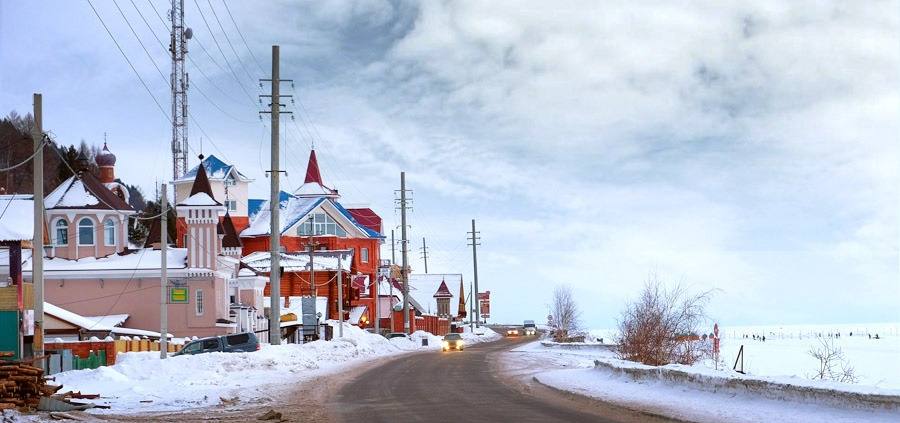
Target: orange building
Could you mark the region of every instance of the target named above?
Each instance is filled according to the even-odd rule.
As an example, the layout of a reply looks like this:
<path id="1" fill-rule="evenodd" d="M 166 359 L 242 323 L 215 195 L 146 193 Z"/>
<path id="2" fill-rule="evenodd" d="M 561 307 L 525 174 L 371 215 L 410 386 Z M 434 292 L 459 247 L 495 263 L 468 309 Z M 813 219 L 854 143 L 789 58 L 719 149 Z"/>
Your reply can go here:
<path id="1" fill-rule="evenodd" d="M 369 209 L 346 209 L 338 201 L 340 196 L 337 190 L 325 186 L 321 178 L 314 149 L 310 154 L 304 183 L 292 193 L 282 193 L 279 214 L 280 241 L 283 248 L 282 262 L 284 273 L 281 283 L 282 304 L 290 304 L 292 298 L 311 294 L 310 274 L 314 272 L 316 295 L 327 301 L 327 318 L 337 319 L 337 257 L 342 258 L 341 267 L 344 273 L 343 288 L 345 318 L 349 323 L 367 327 L 374 321 L 375 283 L 380 263 L 380 247 L 385 237 L 378 232 L 382 220 Z M 269 271 L 268 261 L 271 215 L 268 201 L 264 201 L 251 208 L 249 225 L 240 234 L 244 255 L 243 262 L 265 273 Z M 313 259 L 314 271 L 310 272 L 309 255 L 310 245 L 314 251 Z M 366 215 L 366 224 L 360 223 L 353 213 Z"/>

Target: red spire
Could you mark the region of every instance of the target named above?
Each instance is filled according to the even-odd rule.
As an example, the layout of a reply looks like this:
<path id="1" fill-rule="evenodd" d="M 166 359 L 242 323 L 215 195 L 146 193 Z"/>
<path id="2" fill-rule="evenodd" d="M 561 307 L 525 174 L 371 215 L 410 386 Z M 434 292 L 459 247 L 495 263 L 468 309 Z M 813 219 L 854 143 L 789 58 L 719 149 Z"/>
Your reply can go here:
<path id="1" fill-rule="evenodd" d="M 315 150 L 311 150 L 308 163 L 307 170 L 304 183 L 316 182 L 320 185 L 324 185 L 322 181 L 316 156 Z"/>

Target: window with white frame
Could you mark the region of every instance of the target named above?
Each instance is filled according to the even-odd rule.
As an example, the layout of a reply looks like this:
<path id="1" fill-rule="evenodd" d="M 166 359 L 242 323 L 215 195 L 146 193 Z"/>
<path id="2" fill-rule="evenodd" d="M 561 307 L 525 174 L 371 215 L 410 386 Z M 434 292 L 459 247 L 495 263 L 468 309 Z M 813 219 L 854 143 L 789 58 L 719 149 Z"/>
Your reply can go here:
<path id="1" fill-rule="evenodd" d="M 64 219 L 58 219 L 55 224 L 55 234 L 54 241 L 55 245 L 60 246 L 64 246 L 68 244 L 68 222 Z"/>
<path id="2" fill-rule="evenodd" d="M 195 295 L 195 301 L 196 315 L 203 315 L 204 311 L 204 306 L 203 289 L 197 289 Z"/>
<path id="3" fill-rule="evenodd" d="M 233 175 L 231 174 L 229 174 L 227 178 L 224 181 L 224 185 L 227 186 L 234 186 L 236 185 L 236 181 Z"/>
<path id="4" fill-rule="evenodd" d="M 104 242 L 106 246 L 116 246 L 116 226 L 115 221 L 111 218 L 109 218 L 104 221 Z"/>
<path id="5" fill-rule="evenodd" d="M 228 211 L 237 211 L 237 204 L 236 200 L 227 200 L 226 203 Z"/>
<path id="6" fill-rule="evenodd" d="M 369 253 L 368 248 L 362 247 L 360 253 L 361 262 L 366 263 L 368 263 L 369 259 Z"/>
<path id="7" fill-rule="evenodd" d="M 89 218 L 85 217 L 80 220 L 78 224 L 78 245 L 94 245 L 94 222 Z"/>
<path id="8" fill-rule="evenodd" d="M 334 235 L 344 237 L 347 235 L 346 231 L 333 219 L 325 213 L 315 213 L 310 215 L 305 222 L 301 224 L 298 230 L 298 235 L 302 236 L 321 235 Z"/>

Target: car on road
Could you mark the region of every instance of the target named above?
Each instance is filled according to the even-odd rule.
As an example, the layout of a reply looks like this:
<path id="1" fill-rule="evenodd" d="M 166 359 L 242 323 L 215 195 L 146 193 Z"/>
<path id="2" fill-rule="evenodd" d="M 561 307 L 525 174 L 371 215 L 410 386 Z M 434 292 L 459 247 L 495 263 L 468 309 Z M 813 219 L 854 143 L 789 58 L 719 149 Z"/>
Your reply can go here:
<path id="1" fill-rule="evenodd" d="M 520 334 L 518 329 L 516 328 L 508 328 L 506 333 L 508 337 L 519 336 Z"/>
<path id="2" fill-rule="evenodd" d="M 448 351 L 454 349 L 459 351 L 463 351 L 464 347 L 464 343 L 463 339 L 461 335 L 457 333 L 451 333 L 444 336 L 442 342 L 442 351 Z"/>
<path id="3" fill-rule="evenodd" d="M 261 347 L 258 338 L 254 333 L 248 332 L 235 334 L 203 338 L 188 343 L 179 351 L 174 354 L 174 356 L 185 355 L 191 355 L 214 352 L 250 352 L 259 350 Z"/>
<path id="4" fill-rule="evenodd" d="M 533 320 L 525 320 L 523 326 L 523 331 L 525 336 L 532 336 L 536 335 L 537 331 L 535 323 Z"/>
<path id="5" fill-rule="evenodd" d="M 389 339 L 398 338 L 402 338 L 409 339 L 409 337 L 407 334 L 400 332 L 394 332 L 386 335 L 386 338 Z"/>

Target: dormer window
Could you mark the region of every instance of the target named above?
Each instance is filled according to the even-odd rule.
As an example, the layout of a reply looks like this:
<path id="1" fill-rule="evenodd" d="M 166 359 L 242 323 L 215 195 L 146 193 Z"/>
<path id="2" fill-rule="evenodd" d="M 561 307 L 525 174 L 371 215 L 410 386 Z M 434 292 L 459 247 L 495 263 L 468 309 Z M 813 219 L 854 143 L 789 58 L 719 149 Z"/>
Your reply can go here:
<path id="1" fill-rule="evenodd" d="M 234 186 L 236 185 L 236 181 L 233 175 L 231 174 L 230 174 L 225 178 L 224 183 L 224 185 L 227 186 Z"/>
<path id="2" fill-rule="evenodd" d="M 303 223 L 299 226 L 298 233 L 299 236 L 332 235 L 343 237 L 347 236 L 346 231 L 331 218 L 331 217 L 324 213 L 314 213 Z"/>

